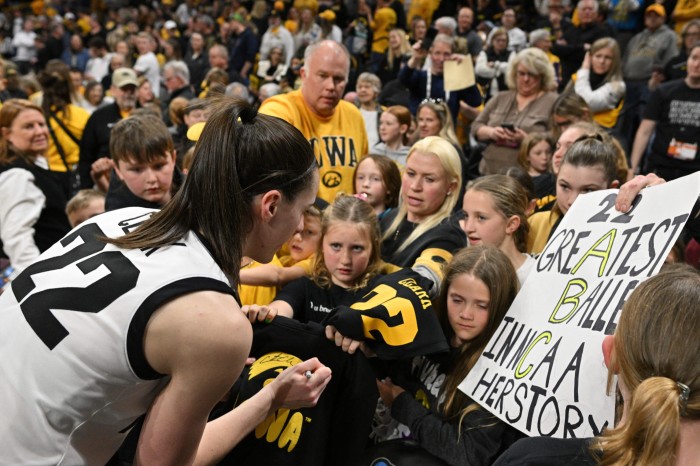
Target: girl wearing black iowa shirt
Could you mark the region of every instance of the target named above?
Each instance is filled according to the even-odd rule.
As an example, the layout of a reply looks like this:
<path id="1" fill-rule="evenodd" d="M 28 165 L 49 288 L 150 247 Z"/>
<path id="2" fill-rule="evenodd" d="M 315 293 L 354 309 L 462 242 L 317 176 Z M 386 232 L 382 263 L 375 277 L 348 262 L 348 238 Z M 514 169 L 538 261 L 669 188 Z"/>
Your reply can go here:
<path id="1" fill-rule="evenodd" d="M 416 441 L 423 450 L 451 465 L 489 465 L 506 449 L 522 435 L 477 404 L 457 388 L 473 367 L 490 339 L 500 324 L 517 293 L 518 281 L 514 268 L 505 254 L 495 247 L 471 246 L 458 252 L 446 270 L 437 307 L 437 315 L 451 348 L 449 353 L 416 357 L 404 364 L 398 364 L 390 370 L 393 380 L 386 379 L 378 384 L 383 403 L 389 408 L 394 422 L 386 423 L 375 417 L 374 439 L 410 438 Z M 375 458 L 383 454 L 380 444 L 374 448 Z M 397 465 L 402 458 L 388 458 Z"/>
<path id="2" fill-rule="evenodd" d="M 367 286 L 378 273 L 382 264 L 379 255 L 379 244 L 380 234 L 376 216 L 372 207 L 366 202 L 353 196 L 341 195 L 324 211 L 321 228 L 322 240 L 315 260 L 312 278 L 303 277 L 291 282 L 280 291 L 273 302 L 268 306 L 244 306 L 244 312 L 277 314 L 293 318 L 302 322 L 322 322 L 332 309 L 340 305 L 350 305 L 357 300 L 359 290 Z"/>

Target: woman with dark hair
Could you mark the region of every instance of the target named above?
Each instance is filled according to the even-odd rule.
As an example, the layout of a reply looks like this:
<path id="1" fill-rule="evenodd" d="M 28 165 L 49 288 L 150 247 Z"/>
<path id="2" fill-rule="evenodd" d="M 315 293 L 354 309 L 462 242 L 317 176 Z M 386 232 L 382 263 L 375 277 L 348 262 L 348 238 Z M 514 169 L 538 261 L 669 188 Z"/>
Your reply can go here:
<path id="1" fill-rule="evenodd" d="M 9 291 L 0 296 L 0 350 L 4 356 L 0 364 L 0 396 L 12 409 L 12 415 L 0 419 L 0 463 L 17 464 L 37 461 L 76 464 L 106 464 L 138 418 L 146 414 L 134 462 L 142 464 L 215 464 L 251 430 L 279 408 L 313 407 L 330 379 L 330 370 L 315 359 L 281 365 L 278 377 L 237 409 L 207 424 L 208 415 L 242 371 L 251 346 L 252 327 L 236 301 L 235 287 L 243 255 L 266 263 L 301 224 L 304 211 L 313 204 L 320 180 L 315 158 L 308 142 L 298 130 L 280 119 L 258 114 L 250 105 L 226 99 L 221 102 L 210 117 L 196 145 L 194 161 L 183 187 L 161 211 L 133 207 L 110 212 L 86 221 L 14 280 Z M 48 309 L 60 309 L 60 322 Z M 20 421 L 23 429 L 9 428 Z"/>
<path id="2" fill-rule="evenodd" d="M 68 179 L 67 174 L 49 171 L 45 155 L 49 147 L 50 136 L 42 109 L 26 100 L 10 99 L 5 102 L 0 110 L 0 200 L 0 255 L 9 259 L 15 271 L 11 279 L 28 266 L 43 252 L 70 230 L 64 209 L 69 198 Z"/>
<path id="3" fill-rule="evenodd" d="M 90 114 L 87 110 L 72 103 L 73 87 L 67 66 L 63 65 L 41 73 L 38 78 L 43 90 L 42 101 L 41 105 L 47 122 L 50 136 L 48 149 L 45 154 L 51 170 L 60 172 L 73 171 L 79 160 L 81 139 Z"/>

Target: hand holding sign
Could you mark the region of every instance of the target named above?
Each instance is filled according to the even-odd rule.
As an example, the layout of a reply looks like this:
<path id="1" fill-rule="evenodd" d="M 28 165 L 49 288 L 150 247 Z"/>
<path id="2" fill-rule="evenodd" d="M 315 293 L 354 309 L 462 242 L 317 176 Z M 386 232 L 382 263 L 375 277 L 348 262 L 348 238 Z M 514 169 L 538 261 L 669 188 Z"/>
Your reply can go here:
<path id="1" fill-rule="evenodd" d="M 596 435 L 613 421 L 614 399 L 605 395 L 607 374 L 600 348 L 605 336 L 614 333 L 623 304 L 638 284 L 657 273 L 679 234 L 700 194 L 700 172 L 647 190 L 632 203 L 641 186 L 662 182 L 657 177 L 638 178 L 621 194 L 623 203 L 634 207 L 624 213 L 616 210 L 617 193 L 613 190 L 600 191 L 580 196 L 564 218 L 537 261 L 536 272 L 532 273 L 476 365 L 459 388 L 483 407 L 530 436 L 542 435 L 566 438 Z"/>

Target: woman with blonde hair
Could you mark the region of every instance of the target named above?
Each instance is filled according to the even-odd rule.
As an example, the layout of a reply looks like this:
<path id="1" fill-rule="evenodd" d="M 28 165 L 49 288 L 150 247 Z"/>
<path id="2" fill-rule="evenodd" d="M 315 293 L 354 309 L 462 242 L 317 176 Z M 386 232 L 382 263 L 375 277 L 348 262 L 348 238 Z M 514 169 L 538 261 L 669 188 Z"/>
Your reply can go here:
<path id="1" fill-rule="evenodd" d="M 670 267 L 640 285 L 630 296 L 624 306 L 614 335 L 605 337 L 603 344 L 603 354 L 608 370 L 608 391 L 612 388 L 613 376 L 618 375 L 617 384 L 623 400 L 621 419 L 616 426 L 605 430 L 601 436 L 591 439 L 570 439 L 532 438 L 519 441 L 496 462 L 496 466 L 515 465 L 551 464 L 556 457 L 556 464 L 621 466 L 625 465 L 692 466 L 700 464 L 700 360 L 700 274 L 687 265 Z"/>
<path id="2" fill-rule="evenodd" d="M 392 264 L 403 267 L 412 267 L 429 278 L 437 285 L 442 277 L 442 265 L 450 259 L 455 251 L 466 246 L 466 239 L 456 219 L 449 216 L 459 201 L 459 191 L 462 181 L 460 159 L 453 145 L 444 139 L 436 136 L 430 136 L 419 141 L 411 148 L 402 177 L 400 206 L 388 213 L 381 221 L 382 234 L 381 255 L 383 260 Z"/>
<path id="3" fill-rule="evenodd" d="M 616 124 L 621 110 L 623 106 L 626 87 L 622 75 L 620 49 L 615 39 L 607 37 L 595 41 L 586 55 L 580 69 L 572 78 L 569 86 L 586 101 L 592 112 L 592 117 L 594 121 L 605 128 L 613 128 Z"/>
<path id="4" fill-rule="evenodd" d="M 500 93 L 489 101 L 472 125 L 471 134 L 478 140 L 487 144 L 479 168 L 482 175 L 498 173 L 501 169 L 517 165 L 518 148 L 529 132 L 545 132 L 549 130 L 551 110 L 558 96 L 552 90 L 555 85 L 553 68 L 546 54 L 539 48 L 527 48 L 517 54 L 513 60 L 506 77 L 506 82 L 511 90 Z"/>
<path id="5" fill-rule="evenodd" d="M 404 59 L 411 55 L 411 47 L 406 32 L 401 29 L 392 29 L 389 33 L 389 46 L 377 67 L 377 74 L 384 85 L 393 80 L 397 79 L 400 68 L 403 66 Z"/>

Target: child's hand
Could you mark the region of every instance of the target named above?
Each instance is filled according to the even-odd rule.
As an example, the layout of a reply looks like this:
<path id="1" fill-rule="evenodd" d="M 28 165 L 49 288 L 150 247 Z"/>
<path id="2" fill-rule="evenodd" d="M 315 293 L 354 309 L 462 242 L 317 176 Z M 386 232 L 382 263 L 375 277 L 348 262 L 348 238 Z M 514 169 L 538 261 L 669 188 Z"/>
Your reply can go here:
<path id="1" fill-rule="evenodd" d="M 362 343 L 361 341 L 351 339 L 340 334 L 335 327 L 328 325 L 325 329 L 326 337 L 329 339 L 334 341 L 337 346 L 341 347 L 342 350 L 350 354 L 354 354 L 357 349 L 359 348 Z"/>
<path id="2" fill-rule="evenodd" d="M 255 323 L 257 319 L 257 321 L 262 322 L 269 323 L 277 316 L 277 312 L 276 308 L 266 306 L 252 305 L 243 305 L 242 310 L 246 315 L 251 323 Z"/>
<path id="3" fill-rule="evenodd" d="M 405 391 L 404 389 L 399 386 L 393 384 L 390 378 L 387 378 L 383 380 L 377 380 L 377 385 L 380 396 L 384 403 L 390 409 L 396 397 Z"/>
<path id="4" fill-rule="evenodd" d="M 91 170 L 90 175 L 98 189 L 103 192 L 107 192 L 109 185 L 111 171 L 114 165 L 111 159 L 107 157 L 102 157 L 94 162 L 91 166 Z"/>
<path id="5" fill-rule="evenodd" d="M 666 183 L 664 179 L 659 177 L 653 173 L 646 175 L 639 175 L 635 176 L 630 180 L 622 185 L 618 193 L 615 206 L 618 211 L 626 213 L 631 207 L 637 195 L 646 187 L 655 186 Z"/>

